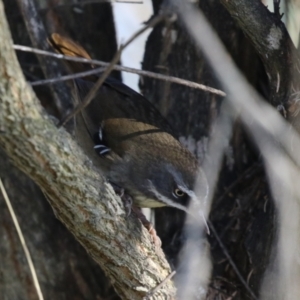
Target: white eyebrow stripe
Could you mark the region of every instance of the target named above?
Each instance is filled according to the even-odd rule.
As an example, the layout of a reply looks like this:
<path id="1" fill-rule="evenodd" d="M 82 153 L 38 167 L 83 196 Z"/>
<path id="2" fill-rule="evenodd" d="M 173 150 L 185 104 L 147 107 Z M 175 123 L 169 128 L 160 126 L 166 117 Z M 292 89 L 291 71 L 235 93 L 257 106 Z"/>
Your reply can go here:
<path id="1" fill-rule="evenodd" d="M 190 197 L 193 202 L 197 203 L 198 201 L 198 199 L 193 191 L 186 188 L 184 186 L 178 185 L 179 190 L 180 189 Z"/>
<path id="2" fill-rule="evenodd" d="M 150 186 L 150 191 L 152 191 L 157 198 L 164 203 L 172 207 L 174 207 L 184 211 L 193 217 L 197 219 L 198 216 L 192 213 L 184 206 L 173 202 L 163 195 L 159 193 L 155 187 L 154 186 L 151 180 L 149 180 Z M 178 186 L 180 189 L 191 197 L 191 200 L 199 204 L 198 199 L 193 191 L 189 190 L 182 186 Z M 208 235 L 210 234 L 210 230 L 203 211 L 201 208 L 199 211 L 201 217 L 202 217 L 204 225 L 206 229 Z"/>
<path id="3" fill-rule="evenodd" d="M 168 206 L 177 208 L 186 212 L 189 213 L 186 207 L 177 203 L 172 202 L 170 199 L 159 193 L 153 184 L 151 180 L 149 180 L 150 189 L 157 198 L 162 202 L 168 205 Z"/>

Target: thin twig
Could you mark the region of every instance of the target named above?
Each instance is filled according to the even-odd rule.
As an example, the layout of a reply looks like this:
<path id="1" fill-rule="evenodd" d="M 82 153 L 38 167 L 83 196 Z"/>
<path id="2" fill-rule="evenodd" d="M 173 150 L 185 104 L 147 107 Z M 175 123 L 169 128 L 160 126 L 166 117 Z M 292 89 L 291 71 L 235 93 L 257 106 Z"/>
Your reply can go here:
<path id="1" fill-rule="evenodd" d="M 186 86 L 191 88 L 198 89 L 211 93 L 224 97 L 226 96 L 226 93 L 220 90 L 201 84 L 187 80 L 172 76 L 168 76 L 153 72 L 131 68 L 118 65 L 114 65 L 114 70 L 137 74 L 143 76 L 174 83 Z M 13 45 L 14 49 L 20 51 L 33 53 L 39 55 L 43 55 L 52 57 L 58 59 L 84 63 L 107 67 L 110 63 L 105 62 L 97 60 L 92 60 L 84 58 L 72 57 L 42 50 L 27 46 L 19 45 Z"/>
<path id="2" fill-rule="evenodd" d="M 149 20 L 144 27 L 139 30 L 135 33 L 128 39 L 126 43 L 124 43 L 123 48 L 127 47 L 131 42 L 132 42 L 139 36 L 148 29 L 155 26 L 159 23 L 167 18 L 168 16 L 164 14 L 161 14 Z M 173 16 L 169 17 L 172 18 L 173 18 Z"/>
<path id="3" fill-rule="evenodd" d="M 162 286 L 176 274 L 176 271 L 175 270 L 169 274 L 164 280 L 153 289 L 149 292 L 147 294 L 144 298 L 143 296 L 143 300 L 147 300 L 148 299 L 156 293 Z"/>
<path id="4" fill-rule="evenodd" d="M 29 83 L 32 85 L 30 86 L 35 86 L 49 84 L 55 83 L 61 81 L 65 81 L 92 75 L 100 73 L 104 71 L 106 69 L 103 67 L 99 67 L 101 68 L 98 68 L 86 71 L 73 74 L 69 75 L 62 76 L 58 78 L 56 78 L 41 80 L 36 81 Z"/>
<path id="5" fill-rule="evenodd" d="M 27 261 L 29 266 L 30 271 L 32 275 L 34 285 L 36 289 L 39 300 L 43 300 L 44 299 L 39 283 L 35 269 L 29 250 L 26 244 L 25 239 L 22 232 L 12 206 L 2 181 L 0 177 L 0 189 L 7 206 L 12 219 L 15 227 L 22 246 Z"/>
<path id="6" fill-rule="evenodd" d="M 57 4 L 52 7 L 55 8 L 60 8 L 72 6 L 75 7 L 82 7 L 86 5 L 94 4 L 117 3 L 137 4 L 141 4 L 145 3 L 143 1 L 117 0 L 85 0 L 84 2 L 76 3 L 71 3 Z M 49 7 L 44 7 L 46 8 L 41 8 L 40 11 L 45 11 L 49 10 Z"/>
<path id="7" fill-rule="evenodd" d="M 257 296 L 253 292 L 248 284 L 241 274 L 238 268 L 232 259 L 228 251 L 223 243 L 220 238 L 214 226 L 211 221 L 207 220 L 211 230 L 224 254 L 229 262 L 231 266 L 234 270 L 241 283 L 242 283 L 253 299 L 258 300 Z"/>
<path id="8" fill-rule="evenodd" d="M 123 1 L 119 0 L 114 0 L 116 1 L 112 1 L 112 3 L 120 3 L 135 4 L 142 4 L 145 2 L 141 1 L 129 1 L 121 0 Z"/>
<path id="9" fill-rule="evenodd" d="M 217 210 L 219 205 L 224 198 L 240 183 L 245 179 L 248 174 L 249 176 L 249 174 L 260 166 L 260 163 L 255 163 L 248 168 L 235 180 L 227 187 L 222 195 L 215 200 L 213 206 L 213 210 Z"/>
<path id="10" fill-rule="evenodd" d="M 280 0 L 273 0 L 274 10 L 274 14 L 280 19 L 283 17 L 284 13 L 281 14 L 280 11 Z"/>

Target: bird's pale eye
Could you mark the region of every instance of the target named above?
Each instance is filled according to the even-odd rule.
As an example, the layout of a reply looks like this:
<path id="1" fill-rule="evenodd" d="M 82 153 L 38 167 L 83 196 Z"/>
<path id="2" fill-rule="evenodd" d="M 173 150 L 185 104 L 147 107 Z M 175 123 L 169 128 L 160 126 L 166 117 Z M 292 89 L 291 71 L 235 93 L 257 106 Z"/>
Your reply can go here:
<path id="1" fill-rule="evenodd" d="M 175 188 L 173 192 L 173 195 L 178 198 L 183 197 L 185 194 L 181 189 L 177 188 Z"/>

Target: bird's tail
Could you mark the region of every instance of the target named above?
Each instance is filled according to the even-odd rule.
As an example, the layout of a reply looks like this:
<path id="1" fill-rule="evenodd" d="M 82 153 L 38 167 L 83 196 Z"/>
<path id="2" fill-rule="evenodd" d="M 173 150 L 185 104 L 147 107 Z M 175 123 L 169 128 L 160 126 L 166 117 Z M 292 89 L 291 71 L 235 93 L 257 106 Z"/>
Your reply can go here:
<path id="1" fill-rule="evenodd" d="M 53 33 L 48 39 L 49 44 L 51 45 L 56 52 L 68 56 L 73 57 L 84 58 L 90 60 L 91 58 L 90 56 L 84 48 L 70 38 L 62 36 L 57 33 Z M 87 71 L 95 67 L 92 64 L 72 61 L 65 61 L 67 67 L 70 73 L 77 73 Z M 97 79 L 93 76 L 85 76 L 85 80 L 95 81 Z"/>

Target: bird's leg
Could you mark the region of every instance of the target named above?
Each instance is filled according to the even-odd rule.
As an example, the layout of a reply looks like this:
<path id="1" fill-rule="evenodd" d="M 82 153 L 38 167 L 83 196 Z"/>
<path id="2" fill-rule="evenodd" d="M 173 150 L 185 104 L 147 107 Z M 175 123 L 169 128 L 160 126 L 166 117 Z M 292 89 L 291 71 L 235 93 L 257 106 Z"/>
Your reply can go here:
<path id="1" fill-rule="evenodd" d="M 116 184 L 111 182 L 110 182 L 115 192 L 121 199 L 123 203 L 126 216 L 128 217 L 131 213 L 132 209 L 132 205 L 133 201 L 131 196 L 125 192 L 124 188 L 122 188 Z"/>
<path id="2" fill-rule="evenodd" d="M 157 234 L 155 228 L 154 230 L 153 224 L 149 221 L 147 219 L 143 213 L 142 212 L 140 208 L 134 205 L 132 205 L 131 210 L 139 219 L 143 225 L 148 231 L 152 238 L 155 245 L 159 247 L 161 246 L 161 241 Z"/>
<path id="3" fill-rule="evenodd" d="M 143 225 L 148 231 L 151 236 L 153 241 L 156 246 L 160 247 L 161 245 L 161 241 L 159 237 L 157 235 L 152 223 L 149 221 L 147 219 L 139 207 L 133 205 L 133 201 L 131 195 L 127 194 L 125 190 L 116 184 L 111 182 L 110 182 L 115 192 L 121 199 L 124 205 L 125 212 L 127 217 L 133 212 L 138 219 L 140 220 Z"/>

